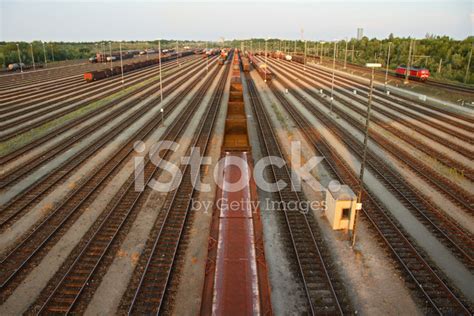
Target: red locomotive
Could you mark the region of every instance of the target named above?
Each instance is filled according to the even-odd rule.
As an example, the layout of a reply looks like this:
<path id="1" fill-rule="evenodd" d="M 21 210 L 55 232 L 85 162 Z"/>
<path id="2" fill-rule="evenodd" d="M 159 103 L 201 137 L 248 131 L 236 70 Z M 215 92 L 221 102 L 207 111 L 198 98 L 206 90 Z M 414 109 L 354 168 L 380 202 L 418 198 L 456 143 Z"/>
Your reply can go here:
<path id="1" fill-rule="evenodd" d="M 425 81 L 429 78 L 430 74 L 429 70 L 425 68 L 410 67 L 409 79 L 413 79 L 418 80 Z M 405 77 L 406 75 L 406 67 L 405 65 L 401 65 L 396 68 L 395 72 L 397 77 Z"/>

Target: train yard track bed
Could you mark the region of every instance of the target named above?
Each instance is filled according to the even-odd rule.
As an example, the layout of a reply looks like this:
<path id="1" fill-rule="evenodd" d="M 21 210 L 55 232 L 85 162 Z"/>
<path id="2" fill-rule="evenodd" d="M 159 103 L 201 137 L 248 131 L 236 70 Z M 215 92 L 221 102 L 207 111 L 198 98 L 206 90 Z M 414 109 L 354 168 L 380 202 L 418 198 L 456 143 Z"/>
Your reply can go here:
<path id="1" fill-rule="evenodd" d="M 154 314 L 167 315 L 198 314 L 226 295 L 210 294 L 216 280 L 223 277 L 213 265 L 221 235 L 216 237 L 216 223 L 220 223 L 218 202 L 217 165 L 227 147 L 245 138 L 245 146 L 232 148 L 252 158 L 252 169 L 258 173 L 263 158 L 284 164 L 266 166 L 262 174 L 267 182 L 278 184 L 276 193 L 263 190 L 258 174 L 253 175 L 260 205 L 249 207 L 261 213 L 250 217 L 262 225 L 248 248 L 255 251 L 257 278 L 267 275 L 271 290 L 272 309 L 274 314 L 363 314 L 473 314 L 474 231 L 474 150 L 474 117 L 467 108 L 436 106 L 393 93 L 387 95 L 379 84 L 374 89 L 365 172 L 355 247 L 351 246 L 349 230 L 332 230 L 325 211 L 326 188 L 346 183 L 357 195 L 359 170 L 363 154 L 364 125 L 369 95 L 367 77 L 353 68 L 344 73 L 338 65 L 331 99 L 331 69 L 325 65 L 306 65 L 256 54 L 249 57 L 253 64 L 248 65 L 243 52 L 231 49 L 225 62 L 224 51 L 210 56 L 191 54 L 179 60 L 170 58 L 163 65 L 161 83 L 157 64 L 127 72 L 123 87 L 120 75 L 86 83 L 81 73 L 110 66 L 79 63 L 56 69 L 0 77 L 0 229 L 0 315 L 23 314 Z M 316 157 L 324 158 L 309 169 L 301 169 L 293 159 L 297 154 L 302 166 Z M 304 179 L 301 191 L 294 190 L 293 171 Z M 163 142 L 154 153 L 152 148 L 164 140 L 179 144 L 171 149 Z M 193 186 L 198 181 L 211 187 L 201 192 Z M 156 182 L 176 185 L 170 193 Z M 265 62 L 273 76 L 266 80 Z M 188 162 L 201 162 L 198 172 Z M 261 287 L 251 293 L 267 293 Z M 314 207 L 306 213 L 302 205 Z"/>
<path id="2" fill-rule="evenodd" d="M 403 78 L 395 78 L 391 72 L 388 79 L 388 83 L 393 86 L 406 90 L 425 95 L 432 96 L 439 99 L 461 105 L 461 100 L 465 101 L 465 106 L 473 109 L 474 105 L 468 103 L 474 102 L 474 88 L 472 86 L 467 86 L 460 84 L 443 83 L 441 82 L 432 80 L 427 83 L 423 83 L 411 80 L 408 85 L 404 85 Z M 368 79 L 370 76 L 370 72 L 363 68 L 363 66 L 354 66 L 348 65 L 346 70 L 342 69 L 344 64 L 337 62 L 336 69 L 350 74 Z M 377 72 L 376 79 L 381 83 L 383 83 L 385 79 L 385 73 Z M 332 69 L 332 61 L 328 62 L 327 56 L 324 61 L 324 67 L 327 69 Z"/>
<path id="3" fill-rule="evenodd" d="M 390 197 L 391 193 L 385 190 L 383 185 L 378 184 L 376 179 L 369 175 L 366 183 L 370 189 L 374 191 L 374 194 L 380 198 L 394 214 L 391 214 L 400 221 L 405 229 L 413 234 L 417 243 L 421 244 L 437 264 L 439 264 L 446 273 L 452 278 L 451 283 L 460 287 L 467 297 L 472 295 L 469 288 L 470 279 L 472 276 L 468 270 L 458 261 L 452 255 L 443 245 L 436 243 L 429 231 L 407 212 L 403 211 L 404 207 L 398 200 Z M 356 158 L 347 154 L 349 154 L 334 136 L 330 134 L 327 128 L 316 123 L 317 122 L 312 120 L 312 126 L 317 126 L 316 130 L 320 131 L 331 145 L 336 149 L 338 153 L 348 164 L 354 172 L 359 168 Z M 301 103 L 290 95 L 284 96 L 295 106 Z M 303 117 L 308 118 L 312 116 L 310 112 L 301 109 Z M 278 91 L 285 91 L 285 87 L 278 85 L 274 87 Z M 451 268 L 456 265 L 456 269 Z"/>
<path id="4" fill-rule="evenodd" d="M 102 107 L 129 94 L 134 92 L 154 81 L 157 79 L 152 77 L 140 82 L 107 96 L 86 105 L 74 111 L 53 119 L 39 126 L 23 132 L 16 136 L 0 143 L 0 157 L 5 156 L 28 143 L 34 141 L 43 136 L 52 130 L 58 129 L 69 124 L 75 120 L 91 112 L 96 111 Z M 163 73 L 163 77 L 164 79 L 180 69 L 175 69 Z M 24 124 L 29 124 L 28 122 Z"/>
<path id="5" fill-rule="evenodd" d="M 336 233 L 329 228 L 327 221 L 321 210 L 317 210 L 314 217 L 318 226 L 322 230 L 333 253 L 335 262 L 347 288 L 356 309 L 359 313 L 376 313 L 380 310 L 391 309 L 410 310 L 415 314 L 422 314 L 408 292 L 404 288 L 404 283 L 398 271 L 392 268 L 390 261 L 380 252 L 379 245 L 374 241 L 372 232 L 368 230 L 364 222 L 360 232 L 360 242 L 357 247 L 357 251 L 353 251 L 349 246 L 346 233 L 342 232 Z M 264 222 L 265 235 L 268 239 L 266 246 L 267 261 L 270 262 L 270 277 L 274 290 L 272 294 L 281 297 L 291 297 L 294 305 L 286 303 L 280 306 L 281 310 L 289 312 L 296 310 L 304 311 L 304 303 L 302 299 L 301 284 L 295 283 L 296 277 L 294 269 L 294 262 L 288 258 L 287 246 L 282 238 L 281 218 L 272 210 L 262 209 L 262 218 Z M 301 140 L 302 152 L 304 156 L 301 160 L 306 161 L 314 156 L 314 151 L 304 140 L 298 128 L 273 96 L 261 79 L 257 75 L 252 75 L 254 80 L 269 113 L 287 157 L 289 156 L 290 142 Z M 332 179 L 326 170 L 320 166 L 312 170 L 312 174 L 323 186 L 327 186 Z M 319 201 L 325 197 L 320 192 L 316 192 L 306 184 L 303 188 L 308 200 Z M 385 286 L 386 282 L 401 285 L 390 287 Z M 270 198 L 267 193 L 266 197 Z"/>

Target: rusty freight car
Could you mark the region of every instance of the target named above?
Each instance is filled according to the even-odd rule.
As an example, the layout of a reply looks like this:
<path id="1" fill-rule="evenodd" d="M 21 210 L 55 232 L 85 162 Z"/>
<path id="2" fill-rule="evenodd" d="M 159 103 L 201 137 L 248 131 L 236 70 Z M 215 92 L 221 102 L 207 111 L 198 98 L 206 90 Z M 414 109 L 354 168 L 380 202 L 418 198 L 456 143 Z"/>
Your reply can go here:
<path id="1" fill-rule="evenodd" d="M 239 63 L 234 60 L 232 75 L 230 85 L 229 99 L 225 125 L 225 129 L 223 151 L 250 151 L 249 140 L 247 130 L 247 122 L 244 105 L 242 81 L 241 82 Z M 236 53 L 234 58 L 239 58 Z"/>

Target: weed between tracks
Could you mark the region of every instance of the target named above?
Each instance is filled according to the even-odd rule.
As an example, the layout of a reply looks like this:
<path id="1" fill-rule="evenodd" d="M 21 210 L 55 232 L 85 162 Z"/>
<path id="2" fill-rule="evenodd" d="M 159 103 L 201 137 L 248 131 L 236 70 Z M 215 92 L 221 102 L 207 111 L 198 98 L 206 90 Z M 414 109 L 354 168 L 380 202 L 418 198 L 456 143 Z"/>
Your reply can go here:
<path id="1" fill-rule="evenodd" d="M 129 87 L 104 98 L 87 105 L 75 111 L 53 120 L 19 135 L 7 141 L 0 143 L 0 156 L 6 155 L 12 152 L 30 142 L 43 136 L 55 128 L 67 123 L 80 116 L 88 113 L 98 108 L 102 107 L 126 94 L 131 92 L 152 81 L 158 78 L 153 77 Z M 179 69 L 174 69 L 171 71 L 163 72 L 162 76 L 165 78 Z"/>

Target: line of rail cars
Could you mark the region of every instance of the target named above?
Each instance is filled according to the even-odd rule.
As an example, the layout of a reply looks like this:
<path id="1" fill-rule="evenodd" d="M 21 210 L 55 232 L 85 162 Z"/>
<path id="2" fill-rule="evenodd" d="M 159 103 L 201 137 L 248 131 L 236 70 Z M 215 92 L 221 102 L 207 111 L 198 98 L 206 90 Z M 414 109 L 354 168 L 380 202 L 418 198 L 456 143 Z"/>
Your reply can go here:
<path id="1" fill-rule="evenodd" d="M 11 72 L 16 71 L 33 69 L 34 68 L 33 65 L 26 65 L 23 63 L 12 63 L 14 64 L 9 64 L 7 70 Z M 43 68 L 44 65 L 41 63 L 37 63 L 39 64 L 35 64 L 35 68 Z"/>
<path id="2" fill-rule="evenodd" d="M 228 50 L 224 49 L 223 48 L 220 52 L 220 55 L 218 60 L 218 64 L 220 65 L 224 65 L 225 61 L 226 62 L 228 55 Z"/>
<path id="3" fill-rule="evenodd" d="M 266 81 L 271 81 L 274 75 L 267 67 L 265 63 L 258 61 L 255 57 L 255 56 L 250 53 L 247 53 L 250 62 L 257 71 L 262 78 Z"/>
<path id="4" fill-rule="evenodd" d="M 94 81 L 99 80 L 121 74 L 122 70 L 120 66 L 113 66 L 115 67 L 102 69 L 103 70 L 92 71 L 84 73 L 84 77 L 85 81 L 90 82 Z M 147 60 L 123 65 L 123 72 L 125 73 L 137 69 L 150 66 L 159 63 L 159 58 L 156 58 Z M 167 54 L 162 56 L 162 62 L 176 58 L 176 53 L 171 54 Z M 194 51 L 184 51 L 179 53 L 179 57 L 194 54 Z"/>
<path id="5" fill-rule="evenodd" d="M 234 50 L 234 57 L 232 67 L 232 75 L 230 85 L 228 107 L 226 116 L 223 149 L 225 152 L 232 151 L 250 151 L 250 145 L 247 130 L 247 120 L 244 103 L 242 82 L 240 76 L 240 69 L 238 55 L 238 50 Z"/>

